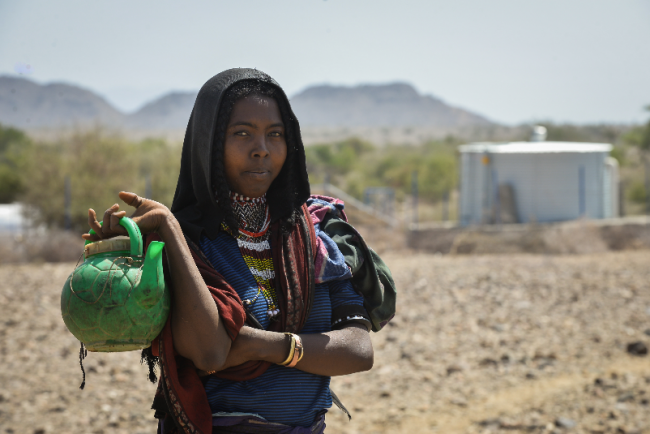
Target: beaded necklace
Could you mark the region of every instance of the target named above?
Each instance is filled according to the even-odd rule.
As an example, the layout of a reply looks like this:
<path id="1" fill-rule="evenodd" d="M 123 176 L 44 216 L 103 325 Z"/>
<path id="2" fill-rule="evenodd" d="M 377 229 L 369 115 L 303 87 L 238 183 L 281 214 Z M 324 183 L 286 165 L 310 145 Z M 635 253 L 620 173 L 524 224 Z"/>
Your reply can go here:
<path id="1" fill-rule="evenodd" d="M 265 196 L 258 198 L 251 198 L 232 192 L 230 196 L 232 209 L 239 223 L 239 233 L 235 234 L 223 221 L 222 226 L 227 233 L 236 238 L 240 251 L 245 262 L 252 274 L 257 284 L 258 289 L 255 297 L 242 301 L 248 306 L 252 306 L 262 294 L 266 302 L 268 318 L 275 319 L 279 313 L 279 306 L 275 286 L 275 276 L 269 239 L 270 215 Z"/>

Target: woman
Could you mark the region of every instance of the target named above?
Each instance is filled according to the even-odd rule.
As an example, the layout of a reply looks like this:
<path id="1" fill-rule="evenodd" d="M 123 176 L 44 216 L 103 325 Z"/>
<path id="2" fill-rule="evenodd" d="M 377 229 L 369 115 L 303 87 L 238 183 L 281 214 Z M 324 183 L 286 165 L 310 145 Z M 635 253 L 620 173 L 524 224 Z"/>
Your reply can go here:
<path id="1" fill-rule="evenodd" d="M 181 170 L 171 211 L 161 204 L 123 191 L 119 198 L 136 209 L 132 217 L 150 240 L 161 239 L 165 242 L 168 276 L 172 290 L 172 312 L 164 330 L 150 350 L 159 358 L 162 370 L 154 406 L 160 432 L 226 432 L 313 433 L 324 432 L 324 414 L 333 402 L 329 388 L 330 377 L 371 369 L 374 356 L 369 336 L 370 322 L 361 296 L 352 289 L 350 269 L 335 262 L 341 253 L 318 237 L 314 224 L 319 218 L 308 211 L 309 187 L 299 126 L 281 87 L 265 73 L 249 69 L 231 69 L 212 78 L 200 89 L 187 129 L 182 152 Z M 101 227 L 93 210 L 89 210 L 89 223 L 98 235 L 85 234 L 84 239 L 97 240 L 125 233 L 118 220 L 127 214 L 116 204 L 105 212 Z M 336 212 L 336 206 L 320 199 L 313 209 Z"/>

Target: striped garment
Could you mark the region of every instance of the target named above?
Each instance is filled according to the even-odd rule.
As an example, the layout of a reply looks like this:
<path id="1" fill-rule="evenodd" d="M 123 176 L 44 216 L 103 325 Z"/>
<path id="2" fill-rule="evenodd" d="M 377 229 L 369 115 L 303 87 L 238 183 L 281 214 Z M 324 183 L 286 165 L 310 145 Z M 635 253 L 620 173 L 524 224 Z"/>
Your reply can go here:
<path id="1" fill-rule="evenodd" d="M 205 383 L 205 390 L 213 413 L 225 412 L 255 413 L 269 421 L 295 426 L 309 426 L 318 412 L 331 407 L 332 402 L 329 390 L 330 378 L 276 365 L 272 365 L 264 374 L 251 380 L 239 382 L 221 379 L 213 376 L 209 377 Z M 216 269 L 237 292 L 242 300 L 253 300 L 258 291 L 258 282 L 251 272 L 240 249 L 256 250 L 250 246 L 239 245 L 237 240 L 227 233 L 222 232 L 213 240 L 203 237 L 200 244 L 201 249 L 211 263 Z M 312 310 L 301 333 L 320 333 L 332 330 L 332 311 L 350 309 L 356 311 L 363 310 L 363 298 L 354 291 L 349 280 L 333 280 L 316 285 Z M 249 308 L 264 328 L 268 327 L 270 320 L 267 314 L 268 307 L 264 298 L 259 296 Z"/>

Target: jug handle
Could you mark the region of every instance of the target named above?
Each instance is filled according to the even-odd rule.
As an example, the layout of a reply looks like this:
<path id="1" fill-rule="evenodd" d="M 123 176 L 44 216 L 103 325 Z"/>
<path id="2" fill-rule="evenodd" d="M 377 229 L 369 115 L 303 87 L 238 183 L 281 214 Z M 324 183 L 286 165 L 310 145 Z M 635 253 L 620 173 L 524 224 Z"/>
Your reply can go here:
<path id="1" fill-rule="evenodd" d="M 141 233 L 138 226 L 133 221 L 133 220 L 127 217 L 122 217 L 118 223 L 126 229 L 130 239 L 130 253 L 132 257 L 143 257 L 143 242 Z M 92 229 L 88 233 L 92 235 L 97 233 Z M 94 241 L 86 240 L 85 245 L 92 243 Z M 103 221 L 98 223 L 103 226 Z"/>

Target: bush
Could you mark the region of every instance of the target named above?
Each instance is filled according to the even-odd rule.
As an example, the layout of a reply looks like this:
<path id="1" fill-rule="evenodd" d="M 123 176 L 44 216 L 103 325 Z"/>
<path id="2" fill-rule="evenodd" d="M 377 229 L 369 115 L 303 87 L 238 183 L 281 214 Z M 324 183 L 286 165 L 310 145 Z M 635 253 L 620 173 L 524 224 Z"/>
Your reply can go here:
<path id="1" fill-rule="evenodd" d="M 312 183 L 322 182 L 326 176 L 330 176 L 330 182 L 360 199 L 363 195 L 365 188 L 386 186 L 394 188 L 399 199 L 411 193 L 413 172 L 417 171 L 419 194 L 422 199 L 433 201 L 439 201 L 444 194 L 457 186 L 457 165 L 454 140 L 446 140 L 442 142 L 432 142 L 417 146 L 389 146 L 378 148 L 358 139 L 351 139 L 342 142 L 310 146 L 306 150 L 308 169 Z"/>
<path id="2" fill-rule="evenodd" d="M 634 181 L 630 186 L 628 190 L 628 197 L 631 201 L 642 204 L 646 203 L 646 189 L 643 181 Z"/>
<path id="3" fill-rule="evenodd" d="M 625 154 L 625 148 L 624 150 L 622 146 L 614 146 L 610 152 L 610 156 L 617 160 L 619 164 L 619 166 L 621 166 L 625 165 L 626 161 Z"/>
<path id="4" fill-rule="evenodd" d="M 31 143 L 23 132 L 14 128 L 0 126 L 0 203 L 11 203 L 16 201 L 25 188 L 25 178 L 28 168 L 30 162 L 29 158 L 31 149 Z"/>
<path id="5" fill-rule="evenodd" d="M 87 231 L 87 209 L 94 208 L 100 221 L 105 210 L 118 201 L 117 193 L 122 190 L 133 191 L 144 197 L 147 177 L 151 178 L 152 198 L 170 206 L 180 167 L 180 149 L 170 147 L 163 142 L 149 140 L 138 143 L 131 143 L 118 136 L 112 136 L 98 129 L 93 131 L 75 134 L 67 140 L 52 144 L 34 144 L 31 156 L 31 166 L 25 184 L 25 190 L 22 200 L 28 207 L 30 217 L 36 222 L 51 228 L 64 227 L 64 203 L 65 179 L 69 176 L 71 191 L 71 221 L 73 230 Z M 130 213 L 129 207 L 120 203 Z"/>

